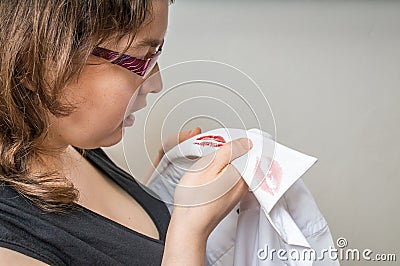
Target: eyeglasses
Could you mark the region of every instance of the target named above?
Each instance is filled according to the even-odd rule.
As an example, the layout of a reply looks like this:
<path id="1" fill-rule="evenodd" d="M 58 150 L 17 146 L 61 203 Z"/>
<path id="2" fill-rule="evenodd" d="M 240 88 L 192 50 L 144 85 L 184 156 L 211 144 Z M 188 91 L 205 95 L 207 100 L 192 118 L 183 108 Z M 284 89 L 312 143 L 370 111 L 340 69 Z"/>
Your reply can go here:
<path id="1" fill-rule="evenodd" d="M 115 59 L 109 63 L 118 65 L 125 68 L 138 75 L 142 77 L 146 77 L 146 74 L 150 73 L 156 63 L 158 58 L 161 53 L 163 44 L 161 44 L 157 51 L 147 59 L 139 59 L 125 54 L 121 54 L 117 52 L 101 47 L 97 47 L 93 50 L 92 54 L 98 57 L 105 58 L 103 59 L 110 60 Z"/>

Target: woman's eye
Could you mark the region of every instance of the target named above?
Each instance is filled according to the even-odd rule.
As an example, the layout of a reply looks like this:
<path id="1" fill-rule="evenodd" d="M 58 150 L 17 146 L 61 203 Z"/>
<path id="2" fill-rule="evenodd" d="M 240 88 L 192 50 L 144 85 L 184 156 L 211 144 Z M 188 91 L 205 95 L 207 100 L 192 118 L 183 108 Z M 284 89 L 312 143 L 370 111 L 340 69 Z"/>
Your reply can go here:
<path id="1" fill-rule="evenodd" d="M 156 54 L 159 48 L 160 47 L 155 47 L 157 48 L 151 48 L 151 49 L 150 52 L 151 50 L 151 55 L 152 55 Z"/>
<path id="2" fill-rule="evenodd" d="M 156 54 L 156 50 L 152 51 L 148 51 L 150 52 L 143 58 L 147 59 L 155 54 Z"/>

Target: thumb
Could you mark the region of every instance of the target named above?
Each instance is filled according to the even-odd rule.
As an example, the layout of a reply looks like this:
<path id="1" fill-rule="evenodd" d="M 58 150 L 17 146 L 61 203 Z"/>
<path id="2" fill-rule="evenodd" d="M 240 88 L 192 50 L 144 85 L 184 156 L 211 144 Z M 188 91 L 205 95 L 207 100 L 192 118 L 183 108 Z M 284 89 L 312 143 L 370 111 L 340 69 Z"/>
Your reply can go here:
<path id="1" fill-rule="evenodd" d="M 180 143 L 196 135 L 201 133 L 201 129 L 198 127 L 194 128 L 196 129 L 180 131 L 178 137 L 178 143 Z"/>
<path id="2" fill-rule="evenodd" d="M 252 143 L 250 139 L 246 138 L 241 138 L 234 140 L 225 144 L 221 148 L 216 151 L 215 160 L 215 166 L 218 168 L 223 168 L 233 160 L 243 155 L 249 151 L 252 147 Z"/>

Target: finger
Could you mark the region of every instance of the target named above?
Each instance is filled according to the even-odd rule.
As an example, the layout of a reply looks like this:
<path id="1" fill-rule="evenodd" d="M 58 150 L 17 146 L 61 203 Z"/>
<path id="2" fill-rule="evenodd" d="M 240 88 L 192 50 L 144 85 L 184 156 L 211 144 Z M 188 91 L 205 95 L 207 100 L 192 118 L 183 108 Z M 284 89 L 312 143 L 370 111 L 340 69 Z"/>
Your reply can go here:
<path id="1" fill-rule="evenodd" d="M 194 128 L 196 129 L 188 130 L 184 130 L 179 132 L 178 139 L 178 143 L 180 143 L 196 135 L 201 133 L 201 129 L 198 127 Z"/>
<path id="2" fill-rule="evenodd" d="M 224 145 L 218 150 L 217 149 L 214 162 L 214 166 L 218 168 L 218 169 L 222 168 L 233 160 L 243 155 L 249 151 L 252 147 L 252 143 L 250 139 L 246 138 L 240 138 L 235 140 L 234 140 Z"/>
<path id="3" fill-rule="evenodd" d="M 201 128 L 199 127 L 197 127 L 192 130 L 191 131 L 191 135 L 196 135 L 201 133 Z"/>
<path id="4" fill-rule="evenodd" d="M 231 200 L 235 200 L 240 198 L 244 191 L 248 191 L 247 185 L 235 167 L 229 164 L 216 176 L 204 174 L 201 178 L 193 176 L 186 176 L 180 181 L 178 186 L 175 188 L 174 197 L 174 204 L 182 206 L 193 206 L 205 204 L 211 202 L 220 198 L 228 193 Z"/>

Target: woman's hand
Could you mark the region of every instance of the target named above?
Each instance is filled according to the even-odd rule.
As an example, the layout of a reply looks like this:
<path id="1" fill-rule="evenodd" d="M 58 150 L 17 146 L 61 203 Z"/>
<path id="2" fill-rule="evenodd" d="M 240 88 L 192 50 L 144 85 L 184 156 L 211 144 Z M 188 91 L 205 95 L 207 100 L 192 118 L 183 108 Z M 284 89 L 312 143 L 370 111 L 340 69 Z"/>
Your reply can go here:
<path id="1" fill-rule="evenodd" d="M 144 184 L 146 184 L 153 172 L 157 167 L 158 165 L 165 153 L 180 143 L 196 135 L 201 133 L 201 129 L 198 127 L 194 128 L 196 129 L 188 130 L 183 130 L 170 136 L 164 141 L 163 141 L 162 145 L 159 149 L 155 157 L 152 161 L 153 166 L 151 168 L 148 172 L 147 175 L 140 181 Z"/>
<path id="2" fill-rule="evenodd" d="M 250 150 L 252 146 L 251 141 L 245 138 L 241 138 L 228 143 L 215 152 L 199 159 L 181 179 L 175 190 L 174 199 L 174 206 L 167 234 L 163 260 L 163 265 L 205 265 L 205 253 L 206 243 L 209 235 L 218 224 L 248 192 L 248 186 L 234 167 L 229 163 L 234 159 L 243 155 Z"/>
<path id="3" fill-rule="evenodd" d="M 201 133 L 201 129 L 198 127 L 194 128 L 196 129 L 188 130 L 183 130 L 179 132 L 168 137 L 163 143 L 158 152 L 158 161 L 156 166 L 156 164 L 153 166 L 157 167 L 158 164 L 161 159 L 164 155 L 164 154 L 177 145 L 182 142 L 196 135 Z"/>

